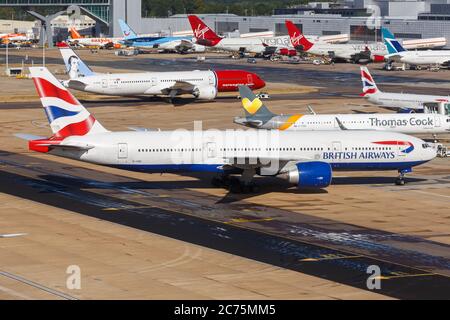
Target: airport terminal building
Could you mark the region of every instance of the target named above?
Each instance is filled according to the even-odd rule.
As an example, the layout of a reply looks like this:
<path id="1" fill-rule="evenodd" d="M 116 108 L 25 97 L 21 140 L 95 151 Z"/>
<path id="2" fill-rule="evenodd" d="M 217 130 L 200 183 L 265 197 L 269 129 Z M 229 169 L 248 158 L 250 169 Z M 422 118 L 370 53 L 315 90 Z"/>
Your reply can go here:
<path id="1" fill-rule="evenodd" d="M 386 26 L 398 37 L 404 39 L 414 39 L 440 37 L 445 37 L 450 45 L 450 0 L 343 0 L 337 3 L 311 3 L 305 6 L 289 8 L 282 8 L 275 10 L 271 16 L 238 16 L 231 14 L 214 14 L 200 15 L 208 25 L 212 27 L 220 34 L 225 34 L 237 31 L 241 33 L 272 31 L 277 35 L 287 35 L 284 23 L 286 18 L 301 26 L 305 34 L 314 35 L 330 35 L 342 33 L 347 33 L 353 41 L 372 41 L 380 39 L 379 26 Z M 109 34 L 115 36 L 122 36 L 117 19 L 124 19 L 137 33 L 156 33 L 169 34 L 173 32 L 191 30 L 186 15 L 177 15 L 161 18 L 142 17 L 141 6 L 141 0 L 0 0 L 0 6 L 12 6 L 26 8 L 52 7 L 55 11 L 64 10 L 71 5 L 78 5 L 81 9 L 81 13 L 86 15 L 95 20 L 97 33 Z"/>

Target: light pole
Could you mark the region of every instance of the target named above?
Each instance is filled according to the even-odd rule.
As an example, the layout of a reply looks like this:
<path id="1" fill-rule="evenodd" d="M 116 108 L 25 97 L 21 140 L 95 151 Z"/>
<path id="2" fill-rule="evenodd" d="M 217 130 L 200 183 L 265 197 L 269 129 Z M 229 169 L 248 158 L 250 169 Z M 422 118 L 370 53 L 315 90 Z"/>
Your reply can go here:
<path id="1" fill-rule="evenodd" d="M 42 38 L 43 42 L 42 40 L 43 46 L 43 50 L 42 54 L 43 58 L 43 67 L 45 67 L 45 44 L 46 46 L 45 39 L 46 41 L 45 37 L 46 33 L 43 33 L 43 40 Z"/>
<path id="2" fill-rule="evenodd" d="M 9 41 L 10 40 L 6 39 L 6 73 L 8 73 L 9 65 Z"/>

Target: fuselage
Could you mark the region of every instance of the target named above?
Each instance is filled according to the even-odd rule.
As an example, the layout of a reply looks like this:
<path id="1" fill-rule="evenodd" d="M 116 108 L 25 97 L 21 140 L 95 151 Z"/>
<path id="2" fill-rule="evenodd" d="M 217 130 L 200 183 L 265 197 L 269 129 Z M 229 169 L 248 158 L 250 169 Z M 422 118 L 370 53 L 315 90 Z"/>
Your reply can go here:
<path id="1" fill-rule="evenodd" d="M 387 53 L 385 46 L 381 43 L 357 44 L 342 44 L 320 43 L 315 43 L 307 52 L 314 55 L 323 56 L 329 56 L 332 52 L 336 58 L 346 59 L 350 59 L 356 54 L 369 50 L 372 57 L 373 56 L 385 56 Z"/>
<path id="2" fill-rule="evenodd" d="M 400 62 L 413 65 L 422 65 L 445 64 L 450 62 L 450 50 L 427 50 L 423 51 L 407 51 L 401 52 L 394 54 L 390 57 L 388 55 L 388 58 L 394 61 Z"/>
<path id="3" fill-rule="evenodd" d="M 342 125 L 349 130 L 372 130 L 398 132 L 412 134 L 429 133 L 433 134 L 450 132 L 450 116 L 446 116 L 438 114 L 408 113 L 393 113 L 389 114 L 328 114 L 306 115 L 296 114 L 298 115 L 283 115 L 275 116 L 266 121 L 262 121 L 259 125 L 255 122 L 255 127 L 263 129 L 269 129 L 292 130 L 298 131 L 307 130 L 340 130 Z M 240 123 L 245 124 L 245 117 Z M 241 121 L 234 121 L 238 123 Z"/>
<path id="4" fill-rule="evenodd" d="M 421 139 L 399 133 L 367 131 L 358 132 L 346 131 L 326 132 L 328 131 L 304 132 L 269 130 L 231 130 L 225 131 L 210 130 L 206 131 L 160 131 L 138 132 L 110 132 L 79 136 L 70 136 L 58 143 L 87 147 L 87 150 L 81 150 L 58 148 L 47 150 L 37 147 L 39 140 L 30 142 L 30 149 L 88 162 L 131 170 L 150 172 L 168 172 L 199 171 L 222 172 L 228 167 L 236 168 L 243 167 L 250 161 L 256 161 L 251 163 L 263 163 L 273 176 L 282 172 L 293 164 L 303 161 L 321 161 L 329 163 L 333 169 L 352 170 L 404 170 L 428 161 L 436 157 L 436 152 Z"/>
<path id="5" fill-rule="evenodd" d="M 109 74 L 100 74 L 72 79 L 65 82 L 66 86 L 73 89 L 101 94 L 112 95 L 153 95 L 166 94 L 174 88 L 179 88 L 179 94 L 186 93 L 192 93 L 196 88 L 200 90 L 213 89 L 217 92 L 237 91 L 239 85 L 247 85 L 255 89 L 261 88 L 265 86 L 265 82 L 254 73 L 238 70 L 197 71 L 163 72 L 131 73 Z"/>
<path id="6" fill-rule="evenodd" d="M 169 48 L 173 46 L 179 45 L 181 41 L 185 40 L 186 41 L 192 41 L 192 37 L 186 36 L 180 36 L 178 37 L 144 37 L 128 38 L 124 38 L 121 42 L 122 44 L 139 48 L 144 48 L 151 49 L 149 48 L 158 49 L 162 49 Z"/>
<path id="7" fill-rule="evenodd" d="M 115 45 L 119 44 L 121 38 L 104 38 L 96 37 L 94 38 L 76 38 L 71 40 L 72 42 L 77 43 L 84 46 L 99 46 L 101 47 L 111 43 Z"/>
<path id="8" fill-rule="evenodd" d="M 383 106 L 397 108 L 416 109 L 420 110 L 423 109 L 424 103 L 433 102 L 442 102 L 449 101 L 450 97 L 446 96 L 422 95 L 418 94 L 398 93 L 393 93 L 377 91 L 376 93 L 370 94 L 366 94 L 365 97 L 371 102 L 378 105 Z"/>

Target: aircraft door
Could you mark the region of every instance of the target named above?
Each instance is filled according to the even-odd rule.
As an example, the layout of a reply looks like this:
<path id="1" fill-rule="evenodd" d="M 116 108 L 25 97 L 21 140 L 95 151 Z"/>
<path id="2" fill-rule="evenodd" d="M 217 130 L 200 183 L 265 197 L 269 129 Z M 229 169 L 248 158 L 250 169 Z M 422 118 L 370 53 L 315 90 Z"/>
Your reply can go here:
<path id="1" fill-rule="evenodd" d="M 342 150 L 342 146 L 341 142 L 337 141 L 333 141 L 332 144 L 332 151 L 336 152 L 340 152 Z"/>
<path id="2" fill-rule="evenodd" d="M 211 85 L 215 85 L 215 79 L 213 75 L 209 75 L 208 80 L 209 80 L 209 84 Z"/>
<path id="3" fill-rule="evenodd" d="M 156 77 L 152 77 L 151 80 L 151 84 L 152 86 L 156 86 L 158 81 L 157 82 L 157 78 Z"/>
<path id="4" fill-rule="evenodd" d="M 407 147 L 403 144 L 399 144 L 402 142 L 398 142 L 397 147 L 397 155 L 401 157 L 401 156 L 405 156 L 406 154 L 407 153 L 403 152 Z"/>
<path id="5" fill-rule="evenodd" d="M 127 143 L 118 143 L 118 158 L 119 160 L 123 160 L 128 158 L 128 147 Z"/>
<path id="6" fill-rule="evenodd" d="M 216 146 L 215 142 L 208 142 L 206 146 L 207 152 L 207 158 L 215 158 L 216 156 Z"/>
<path id="7" fill-rule="evenodd" d="M 434 126 L 436 127 L 440 127 L 440 125 L 441 127 L 440 118 L 437 114 L 434 118 Z"/>
<path id="8" fill-rule="evenodd" d="M 108 86 L 108 80 L 106 79 L 102 79 L 102 88 L 107 88 Z"/>
<path id="9" fill-rule="evenodd" d="M 253 82 L 253 78 L 251 74 L 247 74 L 247 79 L 248 85 L 252 85 L 254 84 Z"/>

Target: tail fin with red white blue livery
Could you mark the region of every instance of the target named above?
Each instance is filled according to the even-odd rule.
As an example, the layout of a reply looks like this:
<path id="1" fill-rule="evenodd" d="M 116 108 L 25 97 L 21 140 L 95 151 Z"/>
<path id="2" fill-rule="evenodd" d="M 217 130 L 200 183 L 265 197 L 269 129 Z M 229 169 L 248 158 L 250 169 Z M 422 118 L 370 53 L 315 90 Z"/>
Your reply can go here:
<path id="1" fill-rule="evenodd" d="M 59 140 L 72 136 L 80 136 L 108 132 L 84 107 L 45 67 L 30 67 L 30 73 L 35 85 L 43 106 L 53 134 L 52 139 Z"/>
<path id="2" fill-rule="evenodd" d="M 367 67 L 363 66 L 360 67 L 361 75 L 361 79 L 363 86 L 363 91 L 360 95 L 360 96 L 364 96 L 372 94 L 378 93 L 379 91 L 376 84 Z"/>

